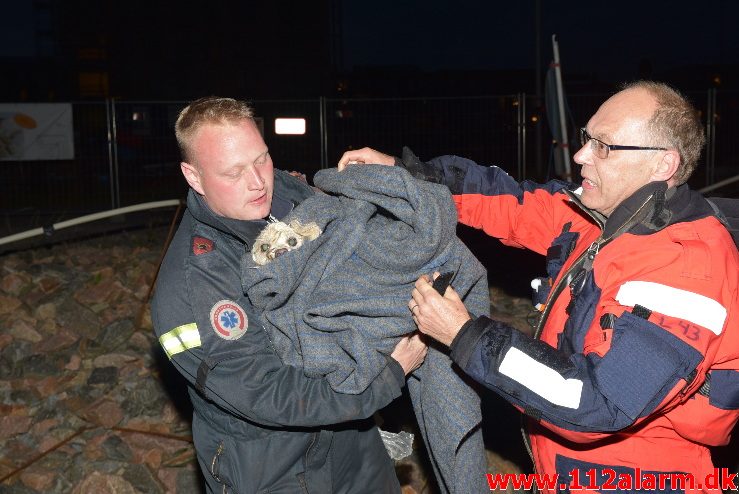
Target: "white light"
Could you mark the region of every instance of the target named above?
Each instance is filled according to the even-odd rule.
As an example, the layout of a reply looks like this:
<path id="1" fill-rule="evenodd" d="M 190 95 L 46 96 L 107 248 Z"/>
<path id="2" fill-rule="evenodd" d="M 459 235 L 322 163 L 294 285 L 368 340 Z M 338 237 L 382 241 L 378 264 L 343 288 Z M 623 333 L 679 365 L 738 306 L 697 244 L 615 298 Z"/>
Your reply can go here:
<path id="1" fill-rule="evenodd" d="M 275 134 L 305 135 L 306 130 L 306 120 L 303 118 L 275 118 Z"/>

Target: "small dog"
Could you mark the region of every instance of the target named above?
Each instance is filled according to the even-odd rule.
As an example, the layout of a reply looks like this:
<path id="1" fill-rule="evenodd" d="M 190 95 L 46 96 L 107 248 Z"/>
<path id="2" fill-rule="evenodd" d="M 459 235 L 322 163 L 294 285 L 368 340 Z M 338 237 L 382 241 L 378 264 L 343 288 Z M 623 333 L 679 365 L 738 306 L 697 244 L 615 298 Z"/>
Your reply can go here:
<path id="1" fill-rule="evenodd" d="M 313 222 L 304 225 L 297 221 L 292 221 L 288 224 L 281 222 L 270 223 L 259 235 L 256 239 L 251 250 L 253 259 L 257 265 L 264 265 L 273 260 L 280 255 L 284 253 L 301 247 L 305 241 L 314 240 L 322 233 L 321 229 Z"/>

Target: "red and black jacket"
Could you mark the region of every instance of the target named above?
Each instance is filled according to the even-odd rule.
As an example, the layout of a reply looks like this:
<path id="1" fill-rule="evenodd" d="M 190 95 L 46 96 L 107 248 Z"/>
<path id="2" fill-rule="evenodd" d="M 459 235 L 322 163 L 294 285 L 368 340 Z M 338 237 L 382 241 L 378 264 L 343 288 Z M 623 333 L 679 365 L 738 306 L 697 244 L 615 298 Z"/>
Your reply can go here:
<path id="1" fill-rule="evenodd" d="M 482 230 L 506 244 L 529 249 L 547 256 L 547 276 L 538 282 L 540 299 L 546 318 L 536 339 L 497 321 L 481 317 L 467 323 L 451 345 L 451 356 L 468 374 L 521 409 L 529 416 L 529 432 L 537 472 L 560 475 L 565 483 L 572 472 L 616 472 L 683 472 L 693 474 L 699 482 L 714 469 L 707 446 L 726 444 L 739 415 L 739 256 L 731 237 L 703 196 L 684 186 L 668 189 L 665 183 L 647 184 L 605 218 L 580 204 L 571 184 L 555 181 L 542 185 L 529 182 L 518 183 L 498 167 L 485 167 L 456 156 L 443 156 L 425 164 L 406 151 L 402 163 L 414 175 L 447 184 L 453 193 L 460 222 Z M 680 486 L 667 485 L 665 491 L 681 491 Z"/>

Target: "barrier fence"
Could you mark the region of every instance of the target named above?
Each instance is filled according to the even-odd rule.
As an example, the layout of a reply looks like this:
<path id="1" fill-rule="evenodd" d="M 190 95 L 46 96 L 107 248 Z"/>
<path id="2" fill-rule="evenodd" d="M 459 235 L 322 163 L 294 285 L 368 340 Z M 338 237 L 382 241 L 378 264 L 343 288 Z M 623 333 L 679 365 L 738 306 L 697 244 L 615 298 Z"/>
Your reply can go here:
<path id="1" fill-rule="evenodd" d="M 407 145 L 423 160 L 442 154 L 457 154 L 485 164 L 501 166 L 518 179 L 544 180 L 554 177 L 551 161 L 552 139 L 542 102 L 531 94 L 449 98 L 336 99 L 270 100 L 252 101 L 276 167 L 300 171 L 311 177 L 318 169 L 333 166 L 345 150 L 369 146 L 391 154 L 400 154 L 402 146 Z M 179 169 L 179 154 L 172 129 L 178 113 L 187 103 L 178 101 L 108 101 L 73 103 L 74 159 L 49 161 L 0 161 L 0 215 L 3 219 L 0 230 L 5 235 L 82 215 L 151 201 L 185 198 L 186 186 Z M 702 162 L 691 181 L 692 186 L 699 188 L 731 178 L 738 173 L 739 92 L 711 90 L 687 94 L 701 112 L 708 139 Z M 568 94 L 572 127 L 584 126 L 608 94 Z M 273 120 L 279 117 L 305 118 L 307 131 L 302 135 L 276 135 Z M 727 195 L 725 191 L 718 189 L 716 195 Z M 574 165 L 574 179 L 579 176 Z M 736 186 L 728 192 L 735 194 Z"/>

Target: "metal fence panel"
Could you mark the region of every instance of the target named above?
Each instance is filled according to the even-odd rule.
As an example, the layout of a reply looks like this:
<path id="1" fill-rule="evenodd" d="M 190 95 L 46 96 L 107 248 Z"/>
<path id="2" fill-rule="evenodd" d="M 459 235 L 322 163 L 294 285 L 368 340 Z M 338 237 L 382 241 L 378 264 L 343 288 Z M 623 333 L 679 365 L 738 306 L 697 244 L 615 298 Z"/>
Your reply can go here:
<path id="1" fill-rule="evenodd" d="M 321 133 L 320 102 L 319 97 L 311 100 L 262 100 L 253 102 L 256 114 L 261 119 L 263 134 L 275 166 L 285 170 L 298 171 L 309 175 L 320 168 L 321 160 Z M 306 122 L 306 133 L 302 135 L 278 135 L 275 131 L 275 118 L 304 118 Z"/>
<path id="2" fill-rule="evenodd" d="M 511 96 L 491 96 L 487 97 L 465 98 L 361 99 L 327 100 L 328 163 L 332 167 L 344 151 L 369 146 L 390 154 L 399 155 L 403 146 L 409 146 L 422 160 L 445 154 L 455 154 L 488 164 L 506 163 L 515 167 L 517 153 L 516 132 L 516 98 Z"/>
<path id="3" fill-rule="evenodd" d="M 115 207 L 126 206 L 146 202 L 184 197 L 188 186 L 181 175 L 179 153 L 174 134 L 174 125 L 179 111 L 188 103 L 184 102 L 115 102 L 115 146 L 113 155 L 115 174 L 113 182 L 116 186 L 115 196 Z"/>
<path id="4" fill-rule="evenodd" d="M 487 165 L 499 165 L 517 179 L 543 180 L 554 177 L 550 164 L 552 141 L 544 108 L 536 98 L 521 94 L 462 98 L 428 98 L 261 100 L 253 103 L 276 167 L 299 171 L 311 177 L 322 166 L 333 166 L 345 150 L 368 146 L 399 156 L 402 146 L 409 146 L 422 160 L 443 154 L 456 154 Z M 0 176 L 0 229 L 6 234 L 50 224 L 84 214 L 151 201 L 184 197 L 188 189 L 179 168 L 180 159 L 174 136 L 174 121 L 186 102 L 106 101 L 73 103 L 75 160 L 54 161 L 3 161 Z M 739 171 L 736 161 L 739 146 L 739 92 L 710 90 L 687 94 L 701 112 L 704 123 L 714 123 L 709 133 L 709 148 L 690 183 L 695 188 L 735 176 Z M 572 130 L 584 126 L 608 94 L 568 94 L 567 99 Z M 276 135 L 273 121 L 279 117 L 306 118 L 306 133 L 302 135 Z M 718 195 L 738 195 L 739 185 L 714 191 Z M 573 164 L 573 180 L 578 181 L 579 167 Z M 576 136 L 572 136 L 573 151 L 577 149 Z"/>
<path id="5" fill-rule="evenodd" d="M 90 103 L 74 103 L 73 109 L 75 160 L 23 161 L 0 161 L 0 210 L 6 218 L 32 218 L 37 215 L 63 217 L 79 213 L 105 209 L 109 207 L 110 185 L 107 108 L 105 102 Z"/>
<path id="6" fill-rule="evenodd" d="M 121 195 L 118 204 L 122 206 L 164 199 L 186 197 L 187 185 L 180 171 L 180 155 L 174 136 L 174 126 L 177 116 L 187 102 L 116 102 L 116 152 L 118 183 Z M 258 121 L 275 164 L 279 168 L 310 173 L 320 168 L 320 148 L 319 99 L 311 100 L 268 100 L 254 103 Z M 307 123 L 305 135 L 276 135 L 274 124 L 276 118 L 305 118 Z"/>

